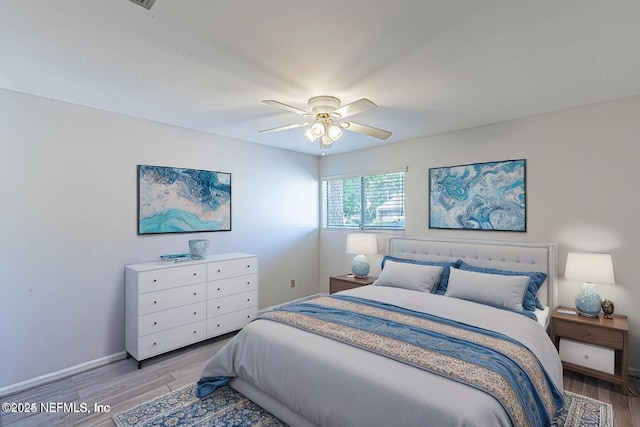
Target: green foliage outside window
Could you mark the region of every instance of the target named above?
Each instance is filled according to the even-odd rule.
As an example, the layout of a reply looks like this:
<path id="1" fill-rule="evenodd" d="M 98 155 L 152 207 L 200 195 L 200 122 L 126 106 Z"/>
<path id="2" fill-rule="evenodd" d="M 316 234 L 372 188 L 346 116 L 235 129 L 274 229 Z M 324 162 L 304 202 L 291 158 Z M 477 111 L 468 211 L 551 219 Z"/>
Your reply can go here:
<path id="1" fill-rule="evenodd" d="M 323 181 L 323 191 L 324 227 L 329 228 L 364 229 L 405 229 L 405 172 L 399 172 L 391 173 L 340 179 Z"/>

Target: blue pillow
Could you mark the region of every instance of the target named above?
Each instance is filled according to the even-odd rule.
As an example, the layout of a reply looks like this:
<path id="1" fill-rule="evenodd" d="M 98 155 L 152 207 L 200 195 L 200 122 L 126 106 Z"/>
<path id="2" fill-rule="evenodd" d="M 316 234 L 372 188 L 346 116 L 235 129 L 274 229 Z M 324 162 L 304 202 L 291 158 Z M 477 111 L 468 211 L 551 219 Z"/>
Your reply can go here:
<path id="1" fill-rule="evenodd" d="M 447 288 L 450 273 L 449 268 L 450 267 L 458 268 L 459 264 L 462 261 L 458 260 L 453 262 L 438 262 L 424 261 L 405 259 L 394 257 L 386 255 L 382 260 L 381 266 L 384 270 L 384 265 L 386 260 L 391 260 L 391 261 L 425 265 L 438 266 L 442 266 L 442 272 L 436 286 L 433 286 L 432 293 L 444 294 Z"/>
<path id="2" fill-rule="evenodd" d="M 459 269 L 464 270 L 485 273 L 512 276 L 528 276 L 530 279 L 524 295 L 524 299 L 522 303 L 524 310 L 535 311 L 536 308 L 543 309 L 543 306 L 536 296 L 539 289 L 547 278 L 546 273 L 540 272 L 523 272 L 503 270 L 473 266 L 468 264 L 461 260 L 458 260 L 459 264 Z"/>

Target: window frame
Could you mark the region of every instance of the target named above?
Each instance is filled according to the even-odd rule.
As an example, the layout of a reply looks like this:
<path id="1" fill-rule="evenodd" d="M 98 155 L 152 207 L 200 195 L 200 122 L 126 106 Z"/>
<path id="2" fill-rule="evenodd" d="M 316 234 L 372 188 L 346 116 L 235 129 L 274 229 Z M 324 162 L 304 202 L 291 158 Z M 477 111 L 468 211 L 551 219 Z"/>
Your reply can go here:
<path id="1" fill-rule="evenodd" d="M 368 231 L 386 231 L 399 232 L 406 231 L 406 175 L 408 171 L 408 167 L 397 167 L 399 168 L 371 171 L 359 172 L 350 174 L 331 176 L 323 176 L 320 183 L 321 187 L 320 191 L 321 203 L 321 229 L 326 230 L 345 230 Z M 367 194 L 365 186 L 365 179 L 370 177 L 397 174 L 402 173 L 401 183 L 402 195 L 401 209 L 402 214 L 397 216 L 403 218 L 401 221 L 401 226 L 396 226 L 366 225 L 366 211 L 361 208 L 362 206 L 366 205 L 367 198 Z M 352 179 L 357 179 L 360 181 L 360 210 L 358 224 L 354 226 L 346 226 L 343 221 L 343 226 L 329 225 L 329 199 L 330 191 L 328 187 L 330 181 L 342 181 Z M 393 198 L 389 198 L 384 204 Z"/>

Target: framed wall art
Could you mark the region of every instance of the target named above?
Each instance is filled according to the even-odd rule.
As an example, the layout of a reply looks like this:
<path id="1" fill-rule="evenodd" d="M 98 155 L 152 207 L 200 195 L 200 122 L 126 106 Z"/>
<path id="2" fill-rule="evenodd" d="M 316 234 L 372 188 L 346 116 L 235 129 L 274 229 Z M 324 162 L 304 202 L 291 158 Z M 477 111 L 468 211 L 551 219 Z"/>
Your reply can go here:
<path id="1" fill-rule="evenodd" d="M 231 174 L 223 172 L 159 166 L 138 165 L 138 234 L 181 233 L 223 231 L 231 231 Z"/>
<path id="2" fill-rule="evenodd" d="M 526 160 L 520 159 L 433 168 L 429 168 L 429 229 L 458 229 L 526 232 Z"/>

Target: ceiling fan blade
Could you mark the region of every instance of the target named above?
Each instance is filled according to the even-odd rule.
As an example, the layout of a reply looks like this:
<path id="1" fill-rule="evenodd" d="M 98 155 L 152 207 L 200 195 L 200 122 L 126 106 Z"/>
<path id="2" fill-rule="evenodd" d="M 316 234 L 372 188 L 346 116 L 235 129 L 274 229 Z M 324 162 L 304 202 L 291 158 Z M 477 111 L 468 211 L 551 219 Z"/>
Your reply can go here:
<path id="1" fill-rule="evenodd" d="M 361 99 L 345 105 L 336 109 L 331 112 L 332 115 L 340 115 L 336 118 L 344 118 L 358 114 L 375 109 L 378 107 L 377 105 L 368 99 L 362 97 Z"/>
<path id="2" fill-rule="evenodd" d="M 308 112 L 289 105 L 273 100 L 263 100 L 262 102 L 266 104 L 282 108 L 288 111 L 298 114 L 310 117 L 314 115 Z"/>
<path id="3" fill-rule="evenodd" d="M 359 124 L 351 122 L 340 122 L 340 127 L 350 131 L 360 133 L 380 139 L 385 140 L 389 138 L 392 133 L 388 131 L 369 126 Z"/>
<path id="4" fill-rule="evenodd" d="M 287 130 L 296 128 L 308 125 L 310 125 L 310 123 L 306 122 L 304 123 L 299 123 L 285 126 L 268 129 L 259 131 L 259 133 L 269 133 Z"/>

